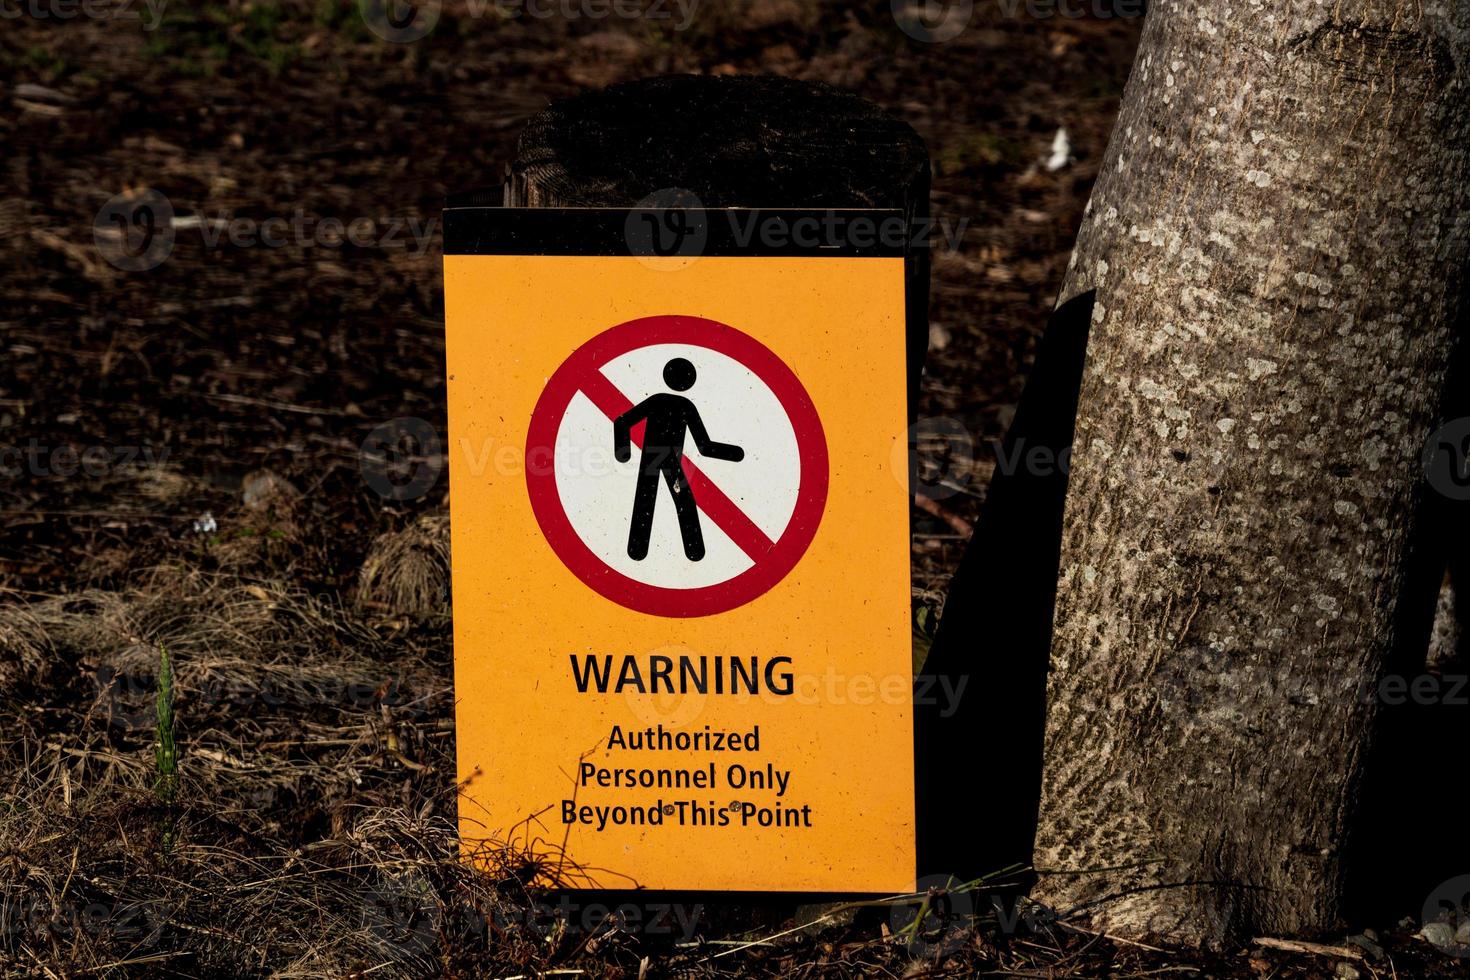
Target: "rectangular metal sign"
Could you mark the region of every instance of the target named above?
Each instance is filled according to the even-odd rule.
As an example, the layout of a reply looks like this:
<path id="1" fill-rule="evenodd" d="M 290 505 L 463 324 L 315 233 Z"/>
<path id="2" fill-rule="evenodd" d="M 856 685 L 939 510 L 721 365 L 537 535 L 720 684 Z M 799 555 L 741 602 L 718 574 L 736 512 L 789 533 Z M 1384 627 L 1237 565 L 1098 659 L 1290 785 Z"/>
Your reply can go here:
<path id="1" fill-rule="evenodd" d="M 889 212 L 654 211 L 463 208 L 447 210 L 445 271 L 456 699 L 461 839 L 470 858 L 490 848 L 517 848 L 543 861 L 544 881 L 574 888 L 889 893 L 912 889 L 915 871 L 903 215 Z"/>

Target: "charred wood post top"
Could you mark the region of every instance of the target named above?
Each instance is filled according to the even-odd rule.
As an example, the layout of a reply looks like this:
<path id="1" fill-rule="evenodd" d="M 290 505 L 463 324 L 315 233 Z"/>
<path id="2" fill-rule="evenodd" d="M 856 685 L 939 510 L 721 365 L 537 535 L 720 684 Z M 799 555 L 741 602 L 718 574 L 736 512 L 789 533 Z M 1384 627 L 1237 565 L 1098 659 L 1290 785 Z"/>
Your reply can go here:
<path id="1" fill-rule="evenodd" d="M 524 131 L 505 187 L 507 206 L 553 207 L 633 206 L 656 191 L 676 188 L 692 193 L 705 208 L 886 208 L 926 215 L 930 170 L 925 145 L 911 127 L 866 100 L 822 84 L 768 76 L 705 76 L 683 75 L 626 83 L 558 102 L 531 119 Z"/>
<path id="2" fill-rule="evenodd" d="M 590 207 L 677 206 L 772 209 L 886 209 L 902 211 L 913 222 L 929 217 L 930 169 L 926 146 L 911 126 L 864 99 L 823 84 L 770 76 L 712 76 L 676 75 L 624 83 L 555 103 L 528 121 L 503 188 L 503 204 L 512 207 Z M 911 416 L 927 346 L 928 249 L 912 248 L 906 259 L 907 301 L 906 330 Z M 451 203 L 492 204 L 502 201 L 476 194 Z"/>

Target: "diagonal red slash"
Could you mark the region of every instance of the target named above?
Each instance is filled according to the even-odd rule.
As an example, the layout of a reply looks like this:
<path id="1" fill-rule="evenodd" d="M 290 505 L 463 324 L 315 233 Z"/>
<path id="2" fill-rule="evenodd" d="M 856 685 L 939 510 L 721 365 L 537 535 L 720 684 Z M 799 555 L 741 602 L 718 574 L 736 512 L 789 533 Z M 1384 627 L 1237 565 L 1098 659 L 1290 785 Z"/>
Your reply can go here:
<path id="1" fill-rule="evenodd" d="M 682 459 L 682 467 L 697 505 L 753 562 L 758 562 L 776 545 L 686 454 Z M 611 421 L 633 407 L 633 402 L 599 371 L 592 371 L 583 381 L 579 390 Z M 631 431 L 631 442 L 641 450 L 645 423 L 640 422 Z"/>

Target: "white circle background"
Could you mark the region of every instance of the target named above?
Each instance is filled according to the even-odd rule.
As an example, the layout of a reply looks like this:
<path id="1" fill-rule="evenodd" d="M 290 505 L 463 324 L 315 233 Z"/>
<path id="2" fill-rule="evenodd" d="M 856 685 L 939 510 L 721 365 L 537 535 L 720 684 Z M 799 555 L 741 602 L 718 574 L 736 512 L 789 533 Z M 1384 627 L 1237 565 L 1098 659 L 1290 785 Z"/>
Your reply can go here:
<path id="1" fill-rule="evenodd" d="M 696 367 L 697 381 L 683 396 L 693 401 L 710 439 L 740 446 L 746 455 L 739 463 L 701 456 L 691 436 L 686 436 L 685 453 L 772 541 L 780 539 L 791 519 L 800 490 L 800 451 L 791 422 L 775 393 L 742 362 L 707 348 L 684 344 L 658 344 L 635 349 L 602 365 L 602 374 L 635 405 L 652 394 L 668 391 L 661 374 L 669 359 L 682 356 Z M 660 480 L 648 555 L 640 562 L 627 557 L 627 541 L 639 465 L 639 450 L 635 445 L 629 463 L 618 463 L 613 456 L 613 423 L 579 390 L 568 405 L 557 434 L 555 450 L 556 481 L 561 501 L 573 530 L 603 562 L 628 577 L 653 586 L 672 589 L 701 588 L 722 583 L 753 567 L 750 558 L 701 510 L 699 518 L 707 552 L 701 562 L 688 561 L 667 484 Z"/>

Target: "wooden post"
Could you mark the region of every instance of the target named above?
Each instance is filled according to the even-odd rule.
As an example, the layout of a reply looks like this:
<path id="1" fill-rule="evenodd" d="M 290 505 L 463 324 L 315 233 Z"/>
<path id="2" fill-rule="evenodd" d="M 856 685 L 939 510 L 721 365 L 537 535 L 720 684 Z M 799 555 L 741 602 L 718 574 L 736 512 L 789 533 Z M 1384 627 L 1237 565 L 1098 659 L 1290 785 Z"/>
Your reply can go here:
<path id="1" fill-rule="evenodd" d="M 622 84 L 555 103 L 527 123 L 499 199 L 485 192 L 465 196 L 451 204 L 525 207 L 663 207 L 671 198 L 706 209 L 736 208 L 833 210 L 863 208 L 902 210 L 916 234 L 929 218 L 930 167 L 926 147 L 912 128 L 864 99 L 821 84 L 769 76 L 669 76 Z M 916 247 L 906 254 L 906 334 L 910 419 L 912 423 L 927 345 L 930 260 L 927 247 Z"/>
<path id="2" fill-rule="evenodd" d="M 911 127 L 857 96 L 824 85 L 777 77 L 680 75 L 621 84 L 553 104 L 526 125 L 504 187 L 503 204 L 521 207 L 633 207 L 656 194 L 689 193 L 705 208 L 883 208 L 903 210 L 914 227 L 929 215 L 930 169 L 925 145 Z M 911 416 L 926 350 L 929 258 L 926 248 L 913 249 L 907 260 L 908 297 L 907 326 Z"/>

